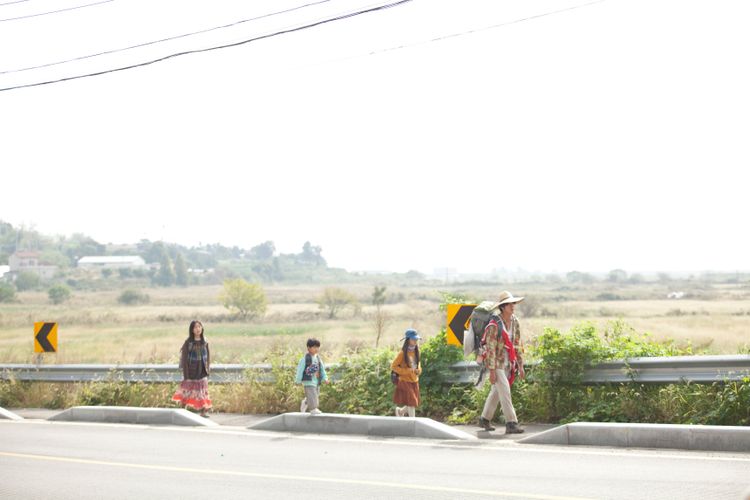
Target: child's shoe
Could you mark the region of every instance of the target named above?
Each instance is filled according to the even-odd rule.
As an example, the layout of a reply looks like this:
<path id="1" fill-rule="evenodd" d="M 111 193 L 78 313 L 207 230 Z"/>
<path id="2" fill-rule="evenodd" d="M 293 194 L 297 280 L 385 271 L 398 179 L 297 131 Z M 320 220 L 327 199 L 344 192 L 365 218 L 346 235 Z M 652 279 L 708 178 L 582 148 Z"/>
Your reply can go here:
<path id="1" fill-rule="evenodd" d="M 318 415 L 322 413 L 318 408 L 317 408 L 310 410 L 309 414 L 310 413 L 312 415 Z"/>

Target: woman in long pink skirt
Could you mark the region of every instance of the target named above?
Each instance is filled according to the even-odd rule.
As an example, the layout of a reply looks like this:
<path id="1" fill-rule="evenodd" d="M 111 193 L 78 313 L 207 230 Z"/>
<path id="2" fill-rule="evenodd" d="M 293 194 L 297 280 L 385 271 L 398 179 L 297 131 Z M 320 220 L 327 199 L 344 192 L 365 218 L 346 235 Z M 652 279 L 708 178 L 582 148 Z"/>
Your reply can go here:
<path id="1" fill-rule="evenodd" d="M 207 411 L 213 407 L 208 393 L 208 378 L 210 371 L 210 352 L 208 343 L 205 339 L 201 321 L 191 321 L 189 329 L 189 335 L 183 344 L 181 351 L 180 367 L 183 373 L 183 380 L 171 400 L 179 402 L 184 407 L 190 407 L 200 412 L 201 416 L 208 418 Z"/>

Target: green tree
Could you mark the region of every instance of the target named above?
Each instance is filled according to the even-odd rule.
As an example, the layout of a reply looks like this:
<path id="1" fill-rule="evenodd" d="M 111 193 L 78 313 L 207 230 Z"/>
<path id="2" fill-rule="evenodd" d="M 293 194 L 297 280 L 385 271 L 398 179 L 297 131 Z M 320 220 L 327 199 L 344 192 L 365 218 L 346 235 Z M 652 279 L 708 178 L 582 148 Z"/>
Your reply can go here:
<path id="1" fill-rule="evenodd" d="M 265 293 L 261 285 L 250 283 L 240 278 L 235 279 L 229 279 L 224 281 L 224 289 L 219 298 L 222 304 L 231 312 L 245 319 L 249 319 L 261 316 L 265 313 L 267 306 L 267 302 Z"/>
<path id="2" fill-rule="evenodd" d="M 594 282 L 594 277 L 590 274 L 578 271 L 571 271 L 566 274 L 566 278 L 568 282 L 574 283 L 578 283 L 589 284 Z"/>
<path id="3" fill-rule="evenodd" d="M 160 265 L 159 269 L 154 278 L 156 284 L 164 287 L 172 286 L 175 282 L 176 276 L 172 264 L 172 262 L 166 250 L 162 244 L 161 249 L 161 255 L 159 261 Z"/>
<path id="4" fill-rule="evenodd" d="M 77 233 L 72 235 L 69 239 L 64 240 L 61 245 L 62 251 L 68 258 L 72 266 L 75 265 L 80 258 L 86 256 L 93 256 L 104 255 L 106 248 L 106 246 L 97 242 L 91 238 L 79 233 Z"/>
<path id="5" fill-rule="evenodd" d="M 14 301 L 16 292 L 15 288 L 12 284 L 0 282 L 0 303 L 6 303 Z"/>
<path id="6" fill-rule="evenodd" d="M 250 250 L 250 258 L 257 260 L 267 260 L 273 257 L 275 250 L 275 244 L 271 241 L 267 241 L 263 243 L 253 247 Z"/>
<path id="7" fill-rule="evenodd" d="M 63 253 L 57 250 L 53 249 L 44 249 L 41 253 L 40 257 L 40 261 L 50 265 L 55 265 L 61 268 L 66 268 L 71 267 L 71 262 L 69 258 Z"/>
<path id="8" fill-rule="evenodd" d="M 358 302 L 355 296 L 345 290 L 334 287 L 327 287 L 317 299 L 317 302 L 320 309 L 327 311 L 329 320 L 335 318 L 337 313 L 342 309 L 349 306 L 356 307 Z"/>
<path id="9" fill-rule="evenodd" d="M 322 255 L 322 248 L 319 246 L 314 246 L 308 241 L 303 244 L 303 250 L 299 257 L 301 261 L 313 264 L 317 266 L 325 266 L 326 262 Z"/>
<path id="10" fill-rule="evenodd" d="M 642 274 L 637 273 L 633 273 L 629 278 L 629 283 L 635 284 L 639 284 L 644 283 L 645 279 Z"/>
<path id="11" fill-rule="evenodd" d="M 609 272 L 608 277 L 608 281 L 615 283 L 620 283 L 625 282 L 628 278 L 627 272 L 621 269 L 614 269 Z"/>
<path id="12" fill-rule="evenodd" d="M 38 274 L 28 271 L 21 271 L 17 276 L 15 282 L 16 287 L 18 291 L 24 291 L 34 289 L 39 287 L 41 283 L 41 280 Z"/>
<path id="13" fill-rule="evenodd" d="M 187 286 L 189 282 L 189 278 L 185 261 L 181 252 L 177 254 L 174 265 L 175 279 L 176 284 L 180 286 Z"/>
<path id="14" fill-rule="evenodd" d="M 70 288 L 63 284 L 54 285 L 48 289 L 48 296 L 51 301 L 55 304 L 60 304 L 68 300 L 71 296 L 71 292 Z"/>

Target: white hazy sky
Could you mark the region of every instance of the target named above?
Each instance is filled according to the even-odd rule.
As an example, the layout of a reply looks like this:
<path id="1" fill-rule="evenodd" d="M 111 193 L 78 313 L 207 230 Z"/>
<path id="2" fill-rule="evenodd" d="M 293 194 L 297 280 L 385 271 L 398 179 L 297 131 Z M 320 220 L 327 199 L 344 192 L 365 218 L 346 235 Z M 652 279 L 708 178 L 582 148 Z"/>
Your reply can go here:
<path id="1" fill-rule="evenodd" d="M 54 234 L 87 233 L 102 242 L 125 243 L 145 238 L 186 244 L 211 243 L 248 247 L 271 239 L 282 252 L 298 252 L 306 239 L 322 247 L 329 264 L 353 270 L 431 271 L 437 267 L 455 267 L 461 272 L 482 272 L 501 267 L 548 271 L 748 270 L 747 171 L 750 164 L 750 33 L 748 0 L 504 0 L 415 0 L 397 7 L 227 49 L 178 57 L 140 68 L 48 85 L 0 92 L 0 219 Z M 0 88 L 102 71 L 185 51 L 230 43 L 374 5 L 366 0 L 330 1 L 203 34 L 38 69 L 17 70 L 180 35 L 302 5 L 311 0 L 235 1 L 119 0 L 43 16 L 23 17 L 95 2 L 91 0 L 30 0 L 13 4 L 0 3 Z"/>

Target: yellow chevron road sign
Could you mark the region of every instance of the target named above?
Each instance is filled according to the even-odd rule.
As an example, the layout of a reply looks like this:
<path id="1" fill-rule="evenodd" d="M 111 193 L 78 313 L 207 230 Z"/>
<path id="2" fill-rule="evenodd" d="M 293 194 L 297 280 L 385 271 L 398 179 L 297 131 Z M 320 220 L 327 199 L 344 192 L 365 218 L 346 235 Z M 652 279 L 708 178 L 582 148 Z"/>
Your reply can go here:
<path id="1" fill-rule="evenodd" d="M 40 322 L 34 322 L 34 353 L 57 352 L 58 323 Z"/>
<path id="2" fill-rule="evenodd" d="M 452 345 L 463 346 L 463 340 L 464 330 L 469 329 L 469 320 L 472 312 L 477 304 L 447 304 L 447 343 Z"/>

